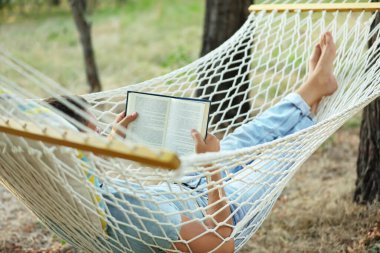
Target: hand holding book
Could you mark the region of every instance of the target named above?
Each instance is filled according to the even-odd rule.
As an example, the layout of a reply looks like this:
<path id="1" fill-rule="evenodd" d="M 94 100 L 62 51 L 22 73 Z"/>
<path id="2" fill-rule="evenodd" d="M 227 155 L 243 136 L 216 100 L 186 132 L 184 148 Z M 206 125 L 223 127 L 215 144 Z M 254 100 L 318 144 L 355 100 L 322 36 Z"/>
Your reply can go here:
<path id="1" fill-rule="evenodd" d="M 160 95 L 136 92 L 128 92 L 127 96 L 126 113 L 130 116 L 133 112 L 137 112 L 139 116 L 129 127 L 128 130 L 132 135 L 138 137 L 137 142 L 156 148 L 164 147 L 174 151 L 181 155 L 194 153 L 194 141 L 191 134 L 191 130 L 196 129 L 204 140 L 206 136 L 209 115 L 210 101 L 204 100 L 164 96 Z"/>
<path id="2" fill-rule="evenodd" d="M 206 140 L 204 140 L 199 132 L 194 129 L 192 129 L 191 133 L 195 143 L 195 152 L 198 153 L 215 152 L 219 152 L 220 150 L 220 146 L 219 139 L 217 139 L 217 137 L 209 133 L 207 135 Z"/>
<path id="3" fill-rule="evenodd" d="M 130 123 L 136 120 L 137 116 L 138 116 L 136 112 L 131 113 L 133 114 L 128 115 L 127 116 L 125 112 L 122 112 L 116 117 L 114 127 L 113 125 L 110 135 L 107 137 L 110 139 L 115 138 L 113 137 L 117 135 L 124 139 L 125 137 L 125 131 L 122 130 L 123 128 L 126 129 Z"/>

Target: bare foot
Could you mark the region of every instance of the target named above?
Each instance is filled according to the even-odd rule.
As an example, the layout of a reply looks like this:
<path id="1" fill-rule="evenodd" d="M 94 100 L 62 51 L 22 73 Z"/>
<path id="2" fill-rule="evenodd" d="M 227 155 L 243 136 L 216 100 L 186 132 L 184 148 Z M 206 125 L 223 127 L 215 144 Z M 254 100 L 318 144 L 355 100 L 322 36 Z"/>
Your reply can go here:
<path id="1" fill-rule="evenodd" d="M 331 33 L 327 32 L 323 36 L 320 43 L 321 50 L 321 54 L 316 66 L 314 70 L 309 77 L 305 84 L 302 85 L 298 90 L 298 92 L 311 107 L 316 103 L 320 101 L 322 97 L 331 95 L 336 91 L 337 87 L 337 82 L 335 77 L 333 73 L 333 62 L 335 58 L 336 54 L 336 47 L 332 37 Z"/>
<path id="2" fill-rule="evenodd" d="M 321 43 L 322 54 L 314 72 L 317 81 L 319 82 L 322 93 L 321 95 L 326 96 L 332 95 L 336 91 L 337 87 L 337 82 L 333 72 L 333 67 L 334 69 L 333 63 L 335 59 L 336 55 L 336 46 L 334 42 L 333 38 L 330 32 L 326 32 L 323 37 Z"/>
<path id="3" fill-rule="evenodd" d="M 311 76 L 315 69 L 319 61 L 320 57 L 322 53 L 322 50 L 320 44 L 318 43 L 314 48 L 312 55 L 309 61 L 309 76 Z"/>
<path id="4" fill-rule="evenodd" d="M 319 43 L 314 47 L 312 55 L 309 61 L 309 73 L 308 78 L 311 78 L 314 71 L 318 63 L 322 53 L 321 45 Z M 312 105 L 311 106 L 310 111 L 314 114 L 316 114 L 319 104 L 321 100 L 318 100 L 317 102 Z"/>

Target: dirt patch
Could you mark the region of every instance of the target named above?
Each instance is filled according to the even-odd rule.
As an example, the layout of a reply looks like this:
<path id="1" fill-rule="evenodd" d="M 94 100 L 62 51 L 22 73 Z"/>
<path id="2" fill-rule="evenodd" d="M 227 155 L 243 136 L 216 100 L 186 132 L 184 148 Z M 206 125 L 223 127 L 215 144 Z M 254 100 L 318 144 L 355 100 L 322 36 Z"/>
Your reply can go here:
<path id="1" fill-rule="evenodd" d="M 241 252 L 261 252 L 265 253 L 276 252 L 366 252 L 376 246 L 376 239 L 369 242 L 367 234 L 380 218 L 380 213 L 377 205 L 370 207 L 357 205 L 352 202 L 356 176 L 356 166 L 357 150 L 359 142 L 358 130 L 341 130 L 327 141 L 300 169 L 284 191 L 269 217 L 247 245 Z"/>
<path id="2" fill-rule="evenodd" d="M 39 222 L 36 216 L 35 216 L 30 212 L 13 196 L 1 186 L 0 191 L 0 252 L 5 253 L 74 253 L 72 247 L 62 244 L 61 240 L 54 235 Z"/>

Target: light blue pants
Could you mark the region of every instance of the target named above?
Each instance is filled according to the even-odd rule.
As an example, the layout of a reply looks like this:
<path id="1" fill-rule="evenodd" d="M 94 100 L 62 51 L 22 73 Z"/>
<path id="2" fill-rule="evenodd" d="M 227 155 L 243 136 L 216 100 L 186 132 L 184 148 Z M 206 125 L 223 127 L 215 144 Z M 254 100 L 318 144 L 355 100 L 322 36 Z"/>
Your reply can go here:
<path id="1" fill-rule="evenodd" d="M 172 186 L 162 185 L 144 188 L 147 192 L 142 196 L 137 196 L 133 189 L 141 187 L 127 182 L 129 190 L 113 193 L 113 201 L 118 199 L 123 200 L 118 204 L 108 204 L 108 209 L 114 220 L 109 222 L 118 227 L 118 229 L 109 228 L 107 232 L 111 238 L 116 239 L 121 243 L 113 252 L 123 252 L 120 247 L 132 248 L 134 252 L 160 252 L 171 247 L 171 241 L 162 238 L 166 237 L 177 241 L 180 227 L 181 217 L 177 212 L 181 212 L 185 215 L 196 218 L 203 217 L 201 212 L 189 213 L 189 210 L 195 210 L 199 207 L 206 207 L 208 203 L 204 178 L 197 182 L 188 182 L 189 186 L 197 186 L 201 189 L 199 198 L 185 201 L 179 201 L 169 196 L 168 192 L 178 189 L 178 194 L 184 194 L 183 186 L 174 185 Z M 238 128 L 231 134 L 221 141 L 221 151 L 231 151 L 253 146 L 274 140 L 281 137 L 291 134 L 314 124 L 313 120 L 310 116 L 310 108 L 298 93 L 292 93 L 276 105 L 264 112 L 254 120 Z M 233 215 L 234 224 L 239 223 L 251 209 L 257 207 L 257 201 L 263 198 L 274 189 L 274 184 L 282 178 L 271 174 L 251 173 L 244 176 L 247 181 L 255 182 L 260 180 L 269 184 L 263 187 L 262 185 L 247 187 L 242 181 L 236 180 L 230 183 L 226 182 L 224 189 L 230 201 L 231 211 Z M 287 170 L 290 166 L 278 164 L 268 163 L 269 169 L 279 172 Z M 261 219 L 271 207 L 270 202 L 267 206 L 263 206 L 254 218 Z M 242 166 L 231 169 L 232 173 L 241 172 Z M 133 211 L 137 215 L 127 215 L 123 210 Z M 147 243 L 158 244 L 160 248 L 147 245 Z M 125 201 L 134 205 L 135 207 L 126 206 Z M 118 225 L 119 220 L 127 225 Z M 131 235 L 131 237 L 124 237 L 123 233 Z M 143 232 L 146 227 L 149 231 Z M 241 190 L 249 188 L 246 192 Z M 136 240 L 133 237 L 141 238 Z M 154 201 L 150 202 L 152 197 Z"/>
<path id="2" fill-rule="evenodd" d="M 310 108 L 309 106 L 298 93 L 291 93 L 280 102 L 260 115 L 254 120 L 237 128 L 233 133 L 229 135 L 221 141 L 221 151 L 227 151 L 236 150 L 268 142 L 293 133 L 306 128 L 314 124 L 314 122 L 310 115 Z"/>
<path id="3" fill-rule="evenodd" d="M 304 129 L 313 125 L 314 121 L 310 115 L 310 107 L 298 93 L 291 93 L 276 105 L 269 109 L 252 121 L 241 126 L 221 141 L 221 151 L 227 151 L 236 150 L 269 142 Z M 259 200 L 263 199 L 268 193 L 276 189 L 276 182 L 279 182 L 284 176 L 283 172 L 287 170 L 291 164 L 278 161 L 254 161 L 253 168 L 259 168 L 259 171 L 246 171 L 239 176 L 242 180 L 236 180 L 232 183 L 225 185 L 224 189 L 231 202 L 231 209 L 234 213 L 234 223 L 236 224 L 244 218 L 247 213 L 259 203 Z M 232 169 L 232 173 L 238 173 L 243 167 L 241 166 Z M 264 207 L 260 207 L 261 211 L 266 211 Z"/>

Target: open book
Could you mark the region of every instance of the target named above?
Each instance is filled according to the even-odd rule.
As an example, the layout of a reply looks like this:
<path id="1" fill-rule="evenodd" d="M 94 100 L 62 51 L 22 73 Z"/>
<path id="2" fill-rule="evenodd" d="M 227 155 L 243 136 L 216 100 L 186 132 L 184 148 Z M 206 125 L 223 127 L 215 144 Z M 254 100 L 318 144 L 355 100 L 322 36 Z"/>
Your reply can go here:
<path id="1" fill-rule="evenodd" d="M 138 113 L 137 119 L 129 125 L 128 130 L 132 135 L 132 140 L 135 135 L 135 140 L 139 142 L 155 148 L 163 147 L 175 151 L 181 155 L 194 153 L 194 142 L 191 135 L 191 129 L 197 129 L 205 139 L 207 132 L 210 106 L 211 102 L 207 100 L 173 97 L 154 94 L 136 92 L 128 91 L 127 96 L 126 113 L 129 115 L 134 112 Z"/>

